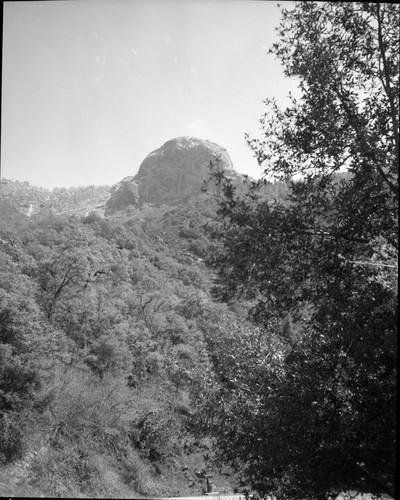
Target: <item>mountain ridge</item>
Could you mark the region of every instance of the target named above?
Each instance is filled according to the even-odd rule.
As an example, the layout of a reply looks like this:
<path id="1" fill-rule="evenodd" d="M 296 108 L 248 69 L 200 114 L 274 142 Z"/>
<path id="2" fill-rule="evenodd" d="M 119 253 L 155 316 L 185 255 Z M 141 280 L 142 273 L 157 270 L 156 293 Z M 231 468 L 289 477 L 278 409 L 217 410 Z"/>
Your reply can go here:
<path id="1" fill-rule="evenodd" d="M 32 185 L 26 181 L 14 181 L 5 179 L 1 180 L 1 200 L 6 201 L 22 214 L 29 217 L 48 214 L 86 216 L 93 212 L 104 217 L 126 209 L 137 209 L 147 204 L 160 205 L 164 204 L 171 205 L 186 201 L 192 197 L 202 194 L 203 183 L 210 178 L 210 166 L 215 165 L 224 170 L 227 176 L 233 179 L 238 189 L 242 190 L 244 176 L 234 169 L 227 150 L 214 142 L 187 136 L 182 136 L 169 140 L 146 156 L 140 165 L 137 173 L 126 177 L 114 185 L 96 186 L 92 185 L 67 188 L 53 188 L 52 190 Z M 209 190 L 214 191 L 211 184 Z"/>

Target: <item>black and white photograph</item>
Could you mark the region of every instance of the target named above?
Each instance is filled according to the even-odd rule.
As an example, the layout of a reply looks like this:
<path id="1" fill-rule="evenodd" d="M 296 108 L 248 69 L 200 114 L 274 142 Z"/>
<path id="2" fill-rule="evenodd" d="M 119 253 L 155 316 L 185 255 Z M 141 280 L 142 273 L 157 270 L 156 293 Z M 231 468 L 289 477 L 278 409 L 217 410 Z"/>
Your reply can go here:
<path id="1" fill-rule="evenodd" d="M 1 151 L 0 176 L 0 497 L 203 500 L 393 500 L 400 497 L 396 439 L 398 390 L 397 351 L 398 291 L 400 6 L 390 2 L 233 0 L 10 0 L 2 2 Z"/>

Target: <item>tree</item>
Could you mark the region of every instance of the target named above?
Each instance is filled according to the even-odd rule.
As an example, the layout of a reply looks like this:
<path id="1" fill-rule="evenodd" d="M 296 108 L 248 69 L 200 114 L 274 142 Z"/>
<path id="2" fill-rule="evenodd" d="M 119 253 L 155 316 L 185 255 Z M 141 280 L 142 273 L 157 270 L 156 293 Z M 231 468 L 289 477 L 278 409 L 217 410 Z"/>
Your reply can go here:
<path id="1" fill-rule="evenodd" d="M 25 444 L 24 433 L 32 420 L 32 414 L 38 402 L 37 393 L 41 383 L 42 355 L 48 353 L 48 343 L 51 339 L 51 333 L 44 327 L 40 311 L 33 299 L 34 283 L 21 273 L 17 259 L 21 252 L 16 241 L 11 249 L 4 245 L 4 233 L 0 242 L 0 465 L 21 457 L 24 451 Z"/>
<path id="2" fill-rule="evenodd" d="M 394 487 L 397 292 L 398 174 L 399 6 L 392 4 L 328 2 L 298 2 L 292 11 L 283 9 L 278 41 L 271 50 L 283 63 L 285 74 L 298 80 L 299 97 L 291 96 L 290 105 L 282 110 L 273 99 L 266 99 L 267 110 L 261 120 L 262 139 L 247 139 L 266 176 L 288 181 L 289 191 L 286 200 L 271 203 L 254 190 L 239 198 L 229 179 L 216 170 L 213 177 L 220 187 L 219 213 L 224 222 L 219 230 L 224 249 L 214 258 L 220 281 L 216 291 L 225 300 L 244 295 L 255 302 L 250 316 L 267 330 L 276 359 L 268 365 L 255 356 L 239 384 L 231 374 L 221 388 L 219 414 L 213 431 L 219 436 L 222 457 L 234 463 L 240 455 L 240 470 L 260 493 L 276 494 L 280 498 L 325 498 L 343 489 L 392 493 Z M 246 401 L 245 393 L 252 394 L 250 406 Z"/>

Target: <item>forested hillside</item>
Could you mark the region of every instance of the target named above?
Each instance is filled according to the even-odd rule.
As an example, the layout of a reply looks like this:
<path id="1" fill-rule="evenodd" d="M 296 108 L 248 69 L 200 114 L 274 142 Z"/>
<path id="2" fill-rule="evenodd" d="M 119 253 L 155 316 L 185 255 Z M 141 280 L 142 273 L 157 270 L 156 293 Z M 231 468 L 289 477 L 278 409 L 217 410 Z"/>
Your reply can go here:
<path id="1" fill-rule="evenodd" d="M 15 230 L 2 216 L 0 265 L 1 357 L 0 367 L 1 427 L 1 461 L 4 466 L 24 458 L 26 470 L 22 489 L 16 489 L 2 476 L 0 482 L 2 494 L 30 494 L 32 487 L 47 495 L 115 495 L 114 487 L 119 493 L 168 494 L 187 492 L 198 487 L 179 470 L 186 463 L 170 461 L 195 447 L 190 418 L 201 389 L 212 380 L 212 371 L 208 346 L 210 325 L 227 329 L 230 312 L 226 306 L 213 304 L 209 293 L 211 281 L 210 274 L 202 260 L 207 252 L 212 214 L 194 205 L 174 208 L 145 208 L 129 218 L 121 214 L 107 221 L 95 215 L 84 218 L 52 215 L 34 218 Z"/>
<path id="2" fill-rule="evenodd" d="M 13 206 L 23 213 L 28 216 L 42 215 L 51 213 L 56 214 L 65 213 L 79 215 L 83 215 L 92 211 L 104 212 L 105 205 L 109 197 L 110 189 L 108 186 L 83 186 L 67 188 L 55 188 L 51 190 L 29 184 L 29 182 L 14 181 L 2 178 L 0 186 L 1 202 L 11 202 Z"/>
<path id="3" fill-rule="evenodd" d="M 271 50 L 282 62 L 286 76 L 297 78 L 299 94 L 282 110 L 273 99 L 266 99 L 259 138 L 246 137 L 265 174 L 257 183 L 218 165 L 221 158 L 201 155 L 201 172 L 193 161 L 175 161 L 180 150 L 193 159 L 205 141 L 180 138 L 169 141 L 167 175 L 160 154 L 150 154 L 149 169 L 112 187 L 53 191 L 53 202 L 44 191 L 20 182 L 10 187 L 0 204 L 0 493 L 6 495 L 119 497 L 197 494 L 207 492 L 206 476 L 212 476 L 213 488 L 222 493 L 245 488 L 264 498 L 283 500 L 329 500 L 349 491 L 396 497 L 396 406 L 397 384 L 399 89 L 399 7 L 395 4 L 328 2 L 297 2 L 292 11 L 283 10 L 278 42 Z M 46 210 L 28 211 L 32 194 L 47 197 Z M 209 180 L 200 190 L 206 167 L 209 171 Z"/>
<path id="4" fill-rule="evenodd" d="M 193 472 L 211 466 L 217 490 L 232 491 L 236 483 L 232 473 L 219 474 L 208 461 L 213 455 L 212 442 L 198 431 L 195 414 L 205 405 L 216 376 L 214 361 L 234 330 L 238 334 L 249 330 L 245 311 L 214 301 L 211 292 L 214 276 L 206 261 L 218 244 L 213 238 L 216 222 L 216 203 L 212 196 L 200 192 L 197 197 L 177 205 L 145 206 L 134 210 L 127 208 L 106 219 L 92 212 L 88 217 L 67 214 L 25 216 L 14 207 L 12 220 L 7 211 L 2 211 L 0 249 L 0 307 L 1 347 L 0 378 L 1 416 L 0 457 L 3 468 L 0 474 L 1 494 L 89 495 L 95 496 L 144 494 L 149 495 L 199 493 L 203 486 Z M 20 204 L 23 195 L 19 191 L 16 206 Z M 6 201 L 12 209 L 12 196 Z"/>

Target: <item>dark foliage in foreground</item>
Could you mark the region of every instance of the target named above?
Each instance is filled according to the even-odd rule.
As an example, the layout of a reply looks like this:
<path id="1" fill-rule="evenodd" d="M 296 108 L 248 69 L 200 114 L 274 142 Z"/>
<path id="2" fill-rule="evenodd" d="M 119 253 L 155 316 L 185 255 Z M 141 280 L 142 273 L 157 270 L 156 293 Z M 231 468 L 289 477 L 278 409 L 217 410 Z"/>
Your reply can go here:
<path id="1" fill-rule="evenodd" d="M 281 59 L 287 75 L 298 77 L 300 94 L 284 111 L 267 99 L 268 110 L 262 119 L 263 138 L 248 140 L 266 175 L 288 180 L 291 188 L 286 199 L 274 203 L 259 196 L 255 188 L 246 196 L 238 196 L 229 179 L 215 168 L 213 176 L 220 186 L 219 213 L 222 219 L 219 236 L 224 246 L 214 260 L 220 277 L 215 292 L 226 301 L 240 296 L 252 300 L 251 318 L 269 334 L 242 336 L 221 351 L 215 368 L 219 374 L 219 389 L 213 392 L 207 428 L 218 437 L 222 457 L 235 465 L 258 492 L 294 499 L 322 499 L 344 490 L 394 494 L 397 306 L 398 184 L 398 37 L 399 7 L 391 4 L 299 2 L 292 11 L 284 11 L 278 32 L 280 40 L 271 51 Z"/>

